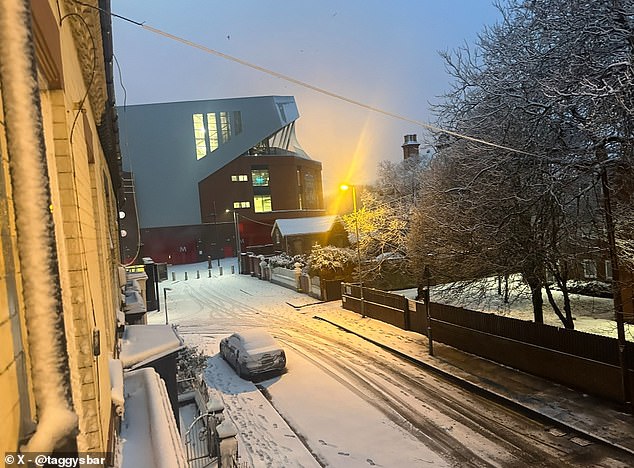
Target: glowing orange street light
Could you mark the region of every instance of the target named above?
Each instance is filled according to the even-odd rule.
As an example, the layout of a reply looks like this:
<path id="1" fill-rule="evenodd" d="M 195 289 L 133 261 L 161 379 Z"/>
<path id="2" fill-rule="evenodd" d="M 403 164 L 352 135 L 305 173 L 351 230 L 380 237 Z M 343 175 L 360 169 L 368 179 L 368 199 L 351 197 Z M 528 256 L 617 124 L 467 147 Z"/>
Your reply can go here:
<path id="1" fill-rule="evenodd" d="M 365 310 L 364 297 L 362 277 L 361 266 L 360 243 L 359 225 L 358 218 L 356 196 L 356 186 L 354 185 L 343 184 L 339 186 L 342 191 L 346 191 L 351 188 L 352 194 L 353 207 L 353 211 L 355 218 L 356 242 L 357 253 L 358 269 L 358 280 L 360 288 L 360 295 L 361 313 L 362 317 L 365 317 Z"/>

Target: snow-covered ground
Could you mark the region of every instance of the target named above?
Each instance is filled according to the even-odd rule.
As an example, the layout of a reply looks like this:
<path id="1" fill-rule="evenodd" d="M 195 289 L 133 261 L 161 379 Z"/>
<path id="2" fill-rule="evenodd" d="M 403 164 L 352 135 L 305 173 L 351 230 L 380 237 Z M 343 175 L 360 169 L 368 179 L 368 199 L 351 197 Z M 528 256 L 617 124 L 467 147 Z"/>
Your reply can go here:
<path id="1" fill-rule="evenodd" d="M 480 284 L 465 288 L 453 288 L 449 285 L 432 286 L 430 294 L 431 300 L 482 312 L 493 313 L 522 320 L 533 321 L 533 312 L 530 291 L 518 278 L 511 278 L 509 282 L 509 303 L 505 304 L 502 297 L 497 292 L 497 280 L 493 279 L 489 281 L 487 290 L 483 291 Z M 613 299 L 594 297 L 577 294 L 570 294 L 571 307 L 576 330 L 589 333 L 617 338 L 617 327 L 614 318 Z M 543 295 L 544 307 L 544 324 L 561 327 L 562 323 L 553 311 L 544 291 Z M 634 342 L 634 325 L 625 324 L 626 338 Z M 563 300 L 561 292 L 553 289 L 552 294 L 559 306 L 563 311 Z M 398 292 L 413 300 L 417 293 L 416 289 L 409 289 Z"/>
<path id="2" fill-rule="evenodd" d="M 448 465 L 445 461 L 409 432 L 393 422 L 386 414 L 369 403 L 341 372 L 323 360 L 308 353 L 303 345 L 306 340 L 319 342 L 319 336 L 343 333 L 329 325 L 312 319 L 312 315 L 321 311 L 341 309 L 340 302 L 321 304 L 299 308 L 318 301 L 312 298 L 249 276 L 230 274 L 229 260 L 224 260 L 224 276 L 218 276 L 218 268 L 212 270 L 212 278 L 208 278 L 206 263 L 170 267 L 167 281 L 161 282 L 160 289 L 168 286 L 168 321 L 179 325 L 179 331 L 188 345 L 196 346 L 210 357 L 205 377 L 212 392 L 225 403 L 226 412 L 239 430 L 240 457 L 255 467 L 314 467 L 323 466 L 342 467 Z M 266 391 L 260 391 L 254 383 L 241 379 L 219 355 L 219 341 L 234 330 L 264 326 L 284 345 L 288 360 L 288 373 L 256 384 Z M 149 314 L 148 323 L 165 323 L 165 309 Z M 316 332 L 315 336 L 305 332 L 306 323 Z M 372 345 L 364 343 L 370 353 L 376 352 Z M 201 272 L 201 279 L 195 279 L 197 269 Z M 172 281 L 172 272 L 176 273 L 177 281 Z M 184 281 L 185 270 L 189 279 Z"/>
<path id="3" fill-rule="evenodd" d="M 170 323 L 175 323 L 188 345 L 196 346 L 209 357 L 205 377 L 210 389 L 226 406 L 225 412 L 238 428 L 241 460 L 254 467 L 343 467 L 460 466 L 462 461 L 493 466 L 511 466 L 524 460 L 526 450 L 538 447 L 537 458 L 558 455 L 550 453 L 552 442 L 541 444 L 534 442 L 544 435 L 543 429 L 525 421 L 507 422 L 500 427 L 496 408 L 485 409 L 474 427 L 469 421 L 470 404 L 479 409 L 489 404 L 460 391 L 366 342 L 312 317 L 319 316 L 344 324 L 354 322 L 358 330 L 367 327 L 369 336 L 412 355 L 426 354 L 426 341 L 422 335 L 400 330 L 342 309 L 340 301 L 321 303 L 308 296 L 247 276 L 229 273 L 236 259 L 224 259 L 224 275 L 220 276 L 215 264 L 209 279 L 206 263 L 170 267 L 167 281 L 160 283 L 160 289 L 167 288 L 167 315 Z M 288 357 L 288 373 L 255 384 L 240 378 L 218 353 L 220 340 L 234 331 L 254 327 L 266 328 L 283 345 Z M 504 434 L 487 435 L 508 429 L 511 438 L 526 433 L 526 441 L 515 441 L 511 450 L 504 440 Z M 148 323 L 165 323 L 165 310 L 163 306 L 161 311 L 148 314 Z M 441 409 L 448 399 L 462 408 L 457 412 Z M 184 281 L 185 270 L 189 279 Z"/>

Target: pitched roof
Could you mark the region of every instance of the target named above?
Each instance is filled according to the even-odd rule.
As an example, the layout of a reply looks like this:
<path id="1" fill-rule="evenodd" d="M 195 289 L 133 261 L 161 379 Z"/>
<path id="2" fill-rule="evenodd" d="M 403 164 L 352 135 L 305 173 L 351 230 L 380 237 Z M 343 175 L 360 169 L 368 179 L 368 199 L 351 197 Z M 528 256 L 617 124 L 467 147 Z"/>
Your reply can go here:
<path id="1" fill-rule="evenodd" d="M 273 229 L 277 226 L 282 236 L 286 237 L 288 236 L 325 233 L 331 230 L 338 217 L 335 215 L 329 215 L 325 216 L 287 219 L 276 219 Z"/>

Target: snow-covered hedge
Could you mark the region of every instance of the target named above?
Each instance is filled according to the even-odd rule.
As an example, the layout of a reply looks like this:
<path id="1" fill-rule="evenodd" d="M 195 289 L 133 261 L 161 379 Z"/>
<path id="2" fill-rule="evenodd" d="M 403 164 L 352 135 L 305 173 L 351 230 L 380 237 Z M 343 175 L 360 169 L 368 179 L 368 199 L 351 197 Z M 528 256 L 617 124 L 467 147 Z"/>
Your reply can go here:
<path id="1" fill-rule="evenodd" d="M 306 267 L 307 261 L 306 256 L 300 255 L 291 256 L 285 253 L 284 253 L 266 258 L 271 268 L 280 267 L 290 269 L 294 269 L 297 263 L 301 264 L 301 268 Z"/>
<path id="2" fill-rule="evenodd" d="M 318 275 L 327 278 L 344 277 L 350 275 L 355 265 L 355 261 L 354 250 L 347 248 L 343 248 L 331 246 L 321 246 L 316 244 L 313 248 L 308 258 L 308 267 L 310 275 Z"/>

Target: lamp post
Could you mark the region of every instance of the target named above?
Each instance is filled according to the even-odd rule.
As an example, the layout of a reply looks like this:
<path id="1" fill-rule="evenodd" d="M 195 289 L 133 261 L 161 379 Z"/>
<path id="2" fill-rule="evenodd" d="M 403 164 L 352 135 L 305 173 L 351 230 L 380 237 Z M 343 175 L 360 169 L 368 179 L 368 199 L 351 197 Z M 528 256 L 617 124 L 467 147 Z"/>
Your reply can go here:
<path id="1" fill-rule="evenodd" d="M 217 259 L 217 264 L 219 268 L 220 266 L 220 252 L 218 242 L 218 233 L 217 220 L 216 203 L 214 199 L 213 204 L 213 213 L 212 213 L 214 220 L 214 229 L 215 249 L 218 256 Z"/>
<path id="2" fill-rule="evenodd" d="M 232 212 L 234 225 L 236 244 L 236 255 L 238 263 L 238 270 L 240 274 L 241 272 L 240 264 L 241 246 L 239 229 L 238 218 L 238 214 L 234 208 L 234 210 L 226 209 L 226 213 Z"/>
<path id="3" fill-rule="evenodd" d="M 163 290 L 164 294 L 165 314 L 165 323 L 166 325 L 169 323 L 168 316 L 167 294 L 167 291 L 171 291 L 172 289 L 168 287 L 164 287 Z"/>
<path id="4" fill-rule="evenodd" d="M 358 268 L 358 279 L 360 290 L 360 297 L 361 313 L 362 317 L 365 317 L 365 311 L 364 294 L 363 287 L 361 266 L 360 241 L 359 227 L 357 207 L 356 196 L 356 185 L 351 185 L 343 184 L 339 187 L 342 191 L 346 191 L 351 187 L 353 206 L 353 211 L 355 219 L 356 243 L 357 256 Z"/>
<path id="5" fill-rule="evenodd" d="M 423 273 L 423 279 L 426 280 L 426 288 L 424 292 L 425 309 L 426 313 L 427 323 L 427 330 L 429 349 L 429 355 L 433 357 L 433 350 L 432 329 L 431 324 L 430 301 L 430 285 L 431 273 L 428 265 L 425 265 Z"/>

